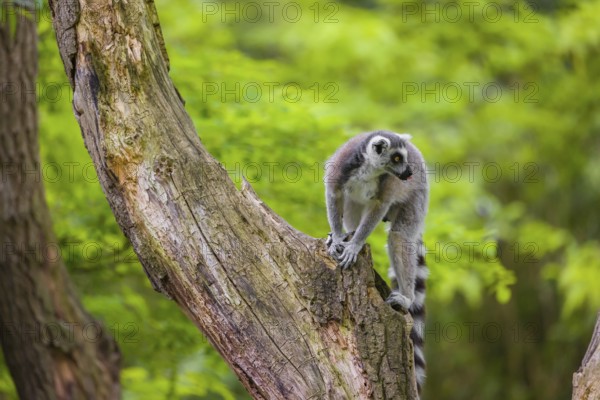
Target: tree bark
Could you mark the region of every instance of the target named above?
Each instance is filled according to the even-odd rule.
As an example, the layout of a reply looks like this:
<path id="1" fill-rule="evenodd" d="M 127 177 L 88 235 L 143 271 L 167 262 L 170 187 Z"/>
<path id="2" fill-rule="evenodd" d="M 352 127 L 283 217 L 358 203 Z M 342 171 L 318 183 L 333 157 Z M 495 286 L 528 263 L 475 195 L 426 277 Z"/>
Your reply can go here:
<path id="1" fill-rule="evenodd" d="M 104 329 L 83 308 L 74 291 L 61 258 L 57 242 L 53 234 L 40 171 L 37 135 L 37 106 L 35 93 L 37 68 L 37 32 L 35 21 L 24 16 L 30 12 L 16 12 L 17 17 L 13 19 L 4 16 L 0 22 L 0 81 L 3 99 L 0 103 L 0 270 L 0 340 L 6 361 L 21 399 L 114 399 L 119 397 L 119 354 L 116 344 Z"/>
<path id="2" fill-rule="evenodd" d="M 600 314 L 599 312 L 593 335 L 579 370 L 573 375 L 573 400 L 593 400 L 600 399 Z"/>
<path id="3" fill-rule="evenodd" d="M 168 61 L 153 0 L 89 1 L 82 5 L 76 0 L 50 0 L 55 29 L 64 67 L 74 89 L 73 106 L 88 150 L 94 162 L 101 185 L 122 230 L 130 240 L 154 288 L 175 301 L 210 340 L 255 399 L 416 399 L 409 315 L 397 312 L 384 303 L 385 285 L 378 291 L 367 247 L 352 268 L 342 272 L 325 252 L 324 242 L 294 230 L 262 202 L 246 182 L 239 192 L 221 165 L 206 152 L 168 75 Z"/>

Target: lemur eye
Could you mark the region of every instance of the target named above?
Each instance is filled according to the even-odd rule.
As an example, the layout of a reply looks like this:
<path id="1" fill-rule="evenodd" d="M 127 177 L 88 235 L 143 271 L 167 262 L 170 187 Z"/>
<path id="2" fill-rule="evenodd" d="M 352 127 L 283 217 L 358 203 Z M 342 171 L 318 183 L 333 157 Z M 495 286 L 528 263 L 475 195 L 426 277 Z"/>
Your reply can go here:
<path id="1" fill-rule="evenodd" d="M 392 159 L 394 163 L 398 163 L 402 161 L 402 156 L 399 154 L 395 154 L 392 158 Z"/>

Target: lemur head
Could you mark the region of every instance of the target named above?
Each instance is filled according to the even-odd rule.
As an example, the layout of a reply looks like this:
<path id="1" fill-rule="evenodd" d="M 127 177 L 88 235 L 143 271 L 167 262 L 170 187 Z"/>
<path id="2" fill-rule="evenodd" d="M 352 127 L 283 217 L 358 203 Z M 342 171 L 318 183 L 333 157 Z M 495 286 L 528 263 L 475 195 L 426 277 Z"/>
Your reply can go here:
<path id="1" fill-rule="evenodd" d="M 373 135 L 369 140 L 366 149 L 366 154 L 367 162 L 377 169 L 390 174 L 404 181 L 410 179 L 413 173 L 408 163 L 408 154 L 406 146 L 406 141 L 412 137 L 407 134 L 398 134 L 390 132 L 380 131 Z"/>

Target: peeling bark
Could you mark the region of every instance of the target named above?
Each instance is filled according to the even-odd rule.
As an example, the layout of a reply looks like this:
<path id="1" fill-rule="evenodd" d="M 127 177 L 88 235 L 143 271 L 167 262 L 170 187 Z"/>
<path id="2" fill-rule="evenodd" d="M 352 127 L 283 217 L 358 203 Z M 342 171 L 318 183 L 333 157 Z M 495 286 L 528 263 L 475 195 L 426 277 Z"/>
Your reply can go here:
<path id="1" fill-rule="evenodd" d="M 70 281 L 53 233 L 40 170 L 38 141 L 37 108 L 35 92 L 37 68 L 37 29 L 34 21 L 25 17 L 26 13 L 16 13 L 16 19 L 3 18 L 0 22 L 0 87 L 3 93 L 0 109 L 0 339 L 6 361 L 20 398 L 26 400 L 61 399 L 99 399 L 114 400 L 120 396 L 119 373 L 120 354 L 110 334 L 86 312 L 79 301 Z"/>
<path id="2" fill-rule="evenodd" d="M 204 149 L 180 98 L 168 75 L 168 62 L 153 1 L 132 0 L 125 2 L 91 1 L 50 1 L 55 29 L 65 69 L 74 86 L 74 110 L 106 196 L 122 230 L 130 240 L 154 288 L 176 302 L 214 345 L 255 399 L 416 399 L 409 316 L 386 306 L 378 288 L 382 280 L 375 275 L 367 247 L 353 268 L 342 272 L 325 252 L 324 242 L 295 230 L 263 203 L 246 182 L 239 192 L 221 165 Z"/>
<path id="3" fill-rule="evenodd" d="M 573 400 L 595 400 L 600 398 L 600 314 L 599 312 L 593 335 L 579 370 L 573 376 Z"/>

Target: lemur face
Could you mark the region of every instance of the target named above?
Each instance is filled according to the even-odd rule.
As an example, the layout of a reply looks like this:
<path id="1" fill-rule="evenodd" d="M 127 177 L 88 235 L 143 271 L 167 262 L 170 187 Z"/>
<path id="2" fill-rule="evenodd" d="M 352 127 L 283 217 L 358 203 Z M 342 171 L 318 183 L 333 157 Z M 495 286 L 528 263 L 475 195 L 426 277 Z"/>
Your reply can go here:
<path id="1" fill-rule="evenodd" d="M 410 179 L 413 173 L 407 161 L 407 149 L 404 141 L 398 137 L 393 137 L 394 141 L 382 136 L 377 135 L 370 140 L 367 147 L 367 156 L 370 162 L 375 168 L 380 169 L 404 181 Z"/>

